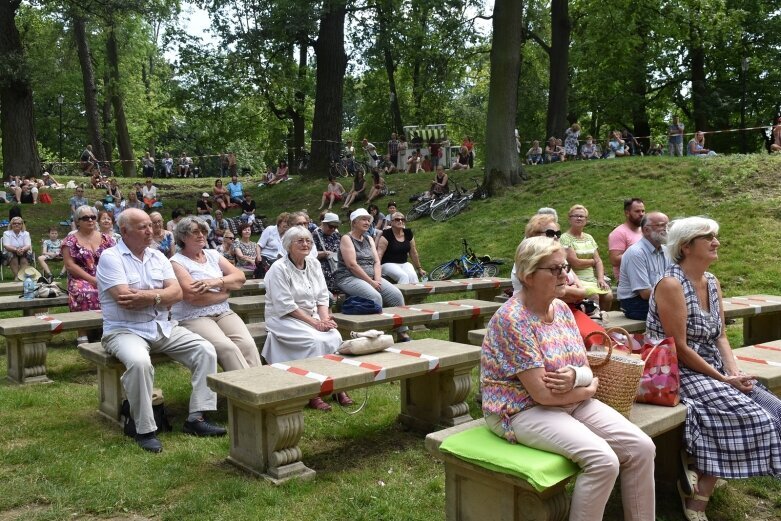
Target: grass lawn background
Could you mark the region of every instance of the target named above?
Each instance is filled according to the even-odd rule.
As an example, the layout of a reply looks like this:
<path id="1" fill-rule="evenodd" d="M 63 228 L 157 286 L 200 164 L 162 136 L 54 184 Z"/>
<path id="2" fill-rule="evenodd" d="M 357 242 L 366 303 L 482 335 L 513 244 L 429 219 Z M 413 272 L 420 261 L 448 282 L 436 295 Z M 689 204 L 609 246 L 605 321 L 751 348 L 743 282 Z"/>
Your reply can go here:
<path id="1" fill-rule="evenodd" d="M 351 417 L 337 408 L 330 414 L 307 410 L 301 446 L 305 464 L 318 472 L 312 482 L 292 482 L 277 488 L 227 465 L 228 439 L 196 439 L 180 434 L 189 395 L 188 372 L 173 364 L 160 365 L 155 378 L 173 415 L 175 432 L 161 436 L 165 450 L 160 456 L 143 453 L 115 427 L 98 417 L 95 369 L 75 352 L 73 333 L 56 336 L 48 357 L 49 375 L 54 384 L 20 387 L 7 384 L 5 359 L 0 362 L 0 481 L 0 519 L 118 519 L 411 520 L 444 519 L 444 467 L 424 450 L 422 437 L 404 431 L 394 420 L 399 410 L 399 386 L 386 384 L 353 393 L 358 402 L 369 399 L 365 410 Z M 781 274 L 778 257 L 781 186 L 781 158 L 756 155 L 699 159 L 639 158 L 592 162 L 575 162 L 528 168 L 529 180 L 486 201 L 474 201 L 467 211 L 445 223 L 436 223 L 427 217 L 411 223 L 425 269 L 460 255 L 461 239 L 465 237 L 476 252 L 510 260 L 528 219 L 541 205 L 557 208 L 565 231 L 567 208 L 579 202 L 590 210 L 589 232 L 596 238 L 607 265 L 607 234 L 623 221 L 622 202 L 626 197 L 642 197 L 648 210 L 660 210 L 671 216 L 709 215 L 721 223 L 720 261 L 711 268 L 721 281 L 726 295 L 757 293 L 781 294 Z M 714 494 L 708 512 L 710 520 L 781 519 L 781 482 L 768 478 L 734 481 Z M 322 176 L 294 179 L 272 188 L 257 188 L 259 179 L 241 178 L 257 201 L 258 211 L 272 224 L 278 212 L 308 209 L 314 218 L 327 182 Z M 49 227 L 66 218 L 72 190 L 52 191 L 53 205 L 25 205 L 21 208 L 37 254 Z M 211 192 L 214 178 L 197 179 L 164 179 L 158 181 L 166 221 L 177 205 L 192 210 L 201 191 Z M 406 213 L 409 195 L 426 190 L 434 174 L 388 176 L 388 187 L 398 193 L 377 201 L 382 211 L 391 199 Z M 682 520 L 677 496 L 661 497 L 657 508 L 659 520 Z M 479 171 L 452 172 L 451 179 L 470 188 Z M 620 499 L 612 499 L 605 519 L 621 520 Z M 732 346 L 741 345 L 740 323 L 730 328 Z M 346 213 L 340 211 L 343 233 L 349 229 Z M 223 400 L 216 420 L 227 422 Z M 135 180 L 119 179 L 124 193 Z M 85 190 L 90 202 L 103 192 Z M 424 334 L 445 338 L 444 329 Z M 469 397 L 473 416 L 481 415 Z M 509 275 L 509 261 L 500 274 Z M 0 353 L 5 354 L 4 341 L 0 340 Z M 350 178 L 341 181 L 349 190 Z M 69 230 L 60 226 L 62 238 Z"/>

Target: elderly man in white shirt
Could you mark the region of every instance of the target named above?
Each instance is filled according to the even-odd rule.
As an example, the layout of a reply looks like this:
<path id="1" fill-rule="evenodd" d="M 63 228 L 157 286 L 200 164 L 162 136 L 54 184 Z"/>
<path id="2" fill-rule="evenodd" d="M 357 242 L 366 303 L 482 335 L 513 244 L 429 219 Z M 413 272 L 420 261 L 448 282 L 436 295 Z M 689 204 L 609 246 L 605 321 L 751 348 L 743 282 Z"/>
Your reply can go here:
<path id="1" fill-rule="evenodd" d="M 104 251 L 97 269 L 97 282 L 104 320 L 102 344 L 106 352 L 118 358 L 126 367 L 122 380 L 136 428 L 136 442 L 142 449 L 152 452 L 162 452 L 162 446 L 156 435 L 157 427 L 153 417 L 152 398 L 154 372 L 149 353 L 165 353 L 191 370 L 193 391 L 190 398 L 189 415 L 183 426 L 183 432 L 197 436 L 220 436 L 226 434 L 226 429 L 207 423 L 202 412 L 216 410 L 216 394 L 207 387 L 206 376 L 217 372 L 217 356 L 212 344 L 169 319 L 169 307 L 182 299 L 182 291 L 168 259 L 158 251 L 149 247 L 152 241 L 151 220 L 145 212 L 135 209 L 128 209 L 120 214 L 118 222 L 122 239 L 117 245 Z"/>

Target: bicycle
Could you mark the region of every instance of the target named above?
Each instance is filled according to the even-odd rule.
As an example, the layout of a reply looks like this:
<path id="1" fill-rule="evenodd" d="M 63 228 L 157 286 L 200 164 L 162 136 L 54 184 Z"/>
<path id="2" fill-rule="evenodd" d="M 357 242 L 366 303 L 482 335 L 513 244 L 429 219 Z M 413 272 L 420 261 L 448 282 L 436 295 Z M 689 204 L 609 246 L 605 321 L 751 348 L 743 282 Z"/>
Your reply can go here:
<path id="1" fill-rule="evenodd" d="M 478 182 L 479 178 L 473 177 L 472 180 L 475 184 L 475 189 L 471 192 L 466 192 L 454 182 L 456 193 L 446 207 L 433 211 L 431 215 L 434 220 L 442 222 L 456 215 L 468 207 L 471 201 L 476 198 L 485 199 L 487 195 L 483 185 Z"/>
<path id="2" fill-rule="evenodd" d="M 461 256 L 439 265 L 432 269 L 429 275 L 430 280 L 446 280 L 451 278 L 455 273 L 459 272 L 468 278 L 477 277 L 492 277 L 496 276 L 499 270 L 498 263 L 494 261 L 484 261 L 476 255 L 472 249 L 468 246 L 466 239 L 462 239 L 463 251 Z"/>
<path id="3" fill-rule="evenodd" d="M 340 154 L 338 157 L 332 156 L 330 160 L 329 167 L 329 174 L 335 177 L 346 177 L 350 174 L 347 169 L 343 163 L 343 155 Z"/>
<path id="4" fill-rule="evenodd" d="M 433 210 L 447 203 L 452 197 L 452 193 L 441 196 L 431 195 L 425 196 L 418 201 L 407 214 L 407 221 L 413 221 L 423 216 L 431 214 Z"/>

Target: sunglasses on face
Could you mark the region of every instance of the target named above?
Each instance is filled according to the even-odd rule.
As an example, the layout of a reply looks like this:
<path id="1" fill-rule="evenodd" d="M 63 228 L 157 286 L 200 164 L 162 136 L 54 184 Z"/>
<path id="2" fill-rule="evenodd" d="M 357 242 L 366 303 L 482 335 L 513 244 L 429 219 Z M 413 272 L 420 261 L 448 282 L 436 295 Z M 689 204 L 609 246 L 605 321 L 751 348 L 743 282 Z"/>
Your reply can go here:
<path id="1" fill-rule="evenodd" d="M 406 222 L 406 218 L 394 218 L 393 221 L 396 222 Z"/>
<path id="2" fill-rule="evenodd" d="M 538 236 L 542 236 L 543 235 L 549 238 L 553 238 L 560 239 L 562 232 L 559 230 L 547 229 L 543 231 L 539 231 L 535 234 Z"/>
<path id="3" fill-rule="evenodd" d="M 562 273 L 562 272 L 566 273 L 570 273 L 570 265 L 566 263 L 558 266 L 548 267 L 541 267 L 537 269 L 549 270 L 554 277 L 559 277 Z"/>
<path id="4" fill-rule="evenodd" d="M 84 215 L 86 216 L 82 216 L 78 219 L 81 221 L 93 221 L 97 220 L 97 216 L 95 215 Z"/>

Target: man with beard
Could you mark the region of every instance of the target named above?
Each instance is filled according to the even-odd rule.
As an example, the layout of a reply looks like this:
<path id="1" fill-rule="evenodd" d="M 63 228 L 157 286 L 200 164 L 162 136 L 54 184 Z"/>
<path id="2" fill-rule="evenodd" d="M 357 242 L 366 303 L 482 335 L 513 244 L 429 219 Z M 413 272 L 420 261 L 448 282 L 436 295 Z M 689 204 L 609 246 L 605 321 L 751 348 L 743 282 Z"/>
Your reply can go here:
<path id="1" fill-rule="evenodd" d="M 651 212 L 643 217 L 641 222 L 642 238 L 626 250 L 621 259 L 621 276 L 618 286 L 617 295 L 624 313 L 627 318 L 639 320 L 646 320 L 649 307 L 649 300 L 652 290 L 670 265 L 671 260 L 663 246 L 667 239 L 667 228 L 669 221 L 668 217 L 660 212 Z"/>
<path id="2" fill-rule="evenodd" d="M 621 261 L 622 256 L 629 247 L 637 242 L 642 238 L 642 234 L 640 230 L 641 221 L 645 213 L 645 208 L 643 200 L 635 197 L 624 201 L 625 222 L 617 227 L 609 234 L 608 241 L 609 260 L 613 268 L 613 274 L 617 283 L 619 280 Z"/>

